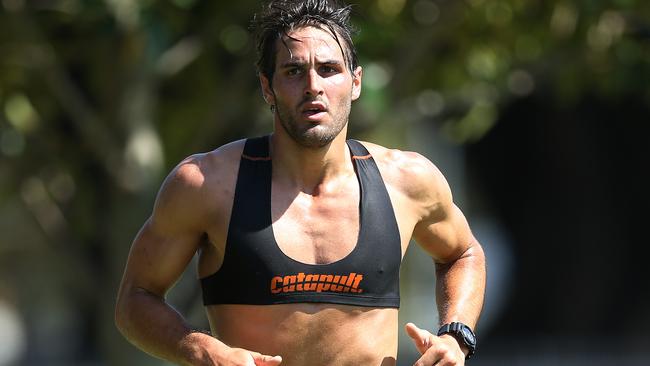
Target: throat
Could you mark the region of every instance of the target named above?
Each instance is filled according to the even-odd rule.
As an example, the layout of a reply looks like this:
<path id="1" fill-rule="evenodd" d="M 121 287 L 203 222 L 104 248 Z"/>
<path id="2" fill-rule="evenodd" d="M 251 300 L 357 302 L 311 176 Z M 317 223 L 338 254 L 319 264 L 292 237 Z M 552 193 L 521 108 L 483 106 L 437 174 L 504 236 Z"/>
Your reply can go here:
<path id="1" fill-rule="evenodd" d="M 349 151 L 345 146 L 345 141 L 336 140 L 326 146 L 318 148 L 306 148 L 289 139 L 283 134 L 274 133 L 271 142 L 272 170 L 273 184 L 285 186 L 298 192 L 302 192 L 315 197 L 327 192 L 337 192 L 342 184 L 348 184 L 348 180 L 356 180 L 355 171 Z"/>

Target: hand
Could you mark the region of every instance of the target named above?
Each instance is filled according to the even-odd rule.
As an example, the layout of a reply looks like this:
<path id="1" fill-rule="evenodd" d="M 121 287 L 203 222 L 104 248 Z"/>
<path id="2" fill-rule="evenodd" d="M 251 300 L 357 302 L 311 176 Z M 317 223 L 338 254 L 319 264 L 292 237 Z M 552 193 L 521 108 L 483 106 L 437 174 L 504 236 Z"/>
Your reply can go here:
<path id="1" fill-rule="evenodd" d="M 250 352 L 251 356 L 253 357 L 254 365 L 257 366 L 273 366 L 280 365 L 282 361 L 282 360 L 281 356 L 277 355 L 275 356 L 263 355 L 259 353 L 255 352 Z"/>
<path id="2" fill-rule="evenodd" d="M 275 356 L 263 355 L 257 352 L 250 351 L 240 348 L 231 348 L 224 356 L 224 360 L 218 364 L 221 366 L 278 366 L 282 361 L 281 356 Z"/>
<path id="3" fill-rule="evenodd" d="M 405 328 L 407 333 L 413 340 L 421 356 L 413 366 L 440 366 L 465 365 L 465 354 L 461 348 L 457 340 L 450 335 L 443 335 L 439 337 L 434 335 L 427 331 L 419 328 L 412 323 L 408 323 Z"/>

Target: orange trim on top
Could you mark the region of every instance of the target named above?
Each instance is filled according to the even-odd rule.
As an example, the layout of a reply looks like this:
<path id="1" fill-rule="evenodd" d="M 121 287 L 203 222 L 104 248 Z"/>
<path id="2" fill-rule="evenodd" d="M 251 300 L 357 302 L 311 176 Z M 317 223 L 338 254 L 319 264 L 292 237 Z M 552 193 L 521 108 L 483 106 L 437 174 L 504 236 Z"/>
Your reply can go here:
<path id="1" fill-rule="evenodd" d="M 248 160 L 255 161 L 267 161 L 271 160 L 271 156 L 263 157 L 253 157 L 242 153 L 242 157 Z M 369 155 L 361 156 L 352 156 L 352 159 L 365 160 L 372 158 L 372 155 L 368 154 Z"/>
<path id="2" fill-rule="evenodd" d="M 372 158 L 372 155 L 368 154 L 369 155 L 361 156 L 352 156 L 352 159 L 357 159 L 364 160 Z"/>
<path id="3" fill-rule="evenodd" d="M 264 157 L 255 157 L 249 156 L 245 154 L 242 154 L 242 157 L 248 160 L 255 161 L 270 161 L 271 159 L 271 157 L 270 156 Z"/>

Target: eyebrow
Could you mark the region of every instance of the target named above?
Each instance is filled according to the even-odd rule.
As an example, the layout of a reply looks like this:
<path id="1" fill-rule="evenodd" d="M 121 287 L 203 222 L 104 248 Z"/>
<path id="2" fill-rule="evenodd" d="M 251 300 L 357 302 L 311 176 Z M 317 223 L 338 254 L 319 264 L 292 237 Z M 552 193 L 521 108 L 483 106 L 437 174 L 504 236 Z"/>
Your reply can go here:
<path id="1" fill-rule="evenodd" d="M 306 62 L 302 61 L 288 61 L 280 65 L 281 68 L 300 67 L 306 65 Z"/>
<path id="2" fill-rule="evenodd" d="M 304 61 L 294 60 L 290 60 L 280 65 L 280 68 L 301 67 L 302 67 L 308 63 Z M 317 61 L 317 64 L 322 65 L 340 65 L 344 64 L 340 61 L 335 59 L 328 59 L 321 61 Z"/>

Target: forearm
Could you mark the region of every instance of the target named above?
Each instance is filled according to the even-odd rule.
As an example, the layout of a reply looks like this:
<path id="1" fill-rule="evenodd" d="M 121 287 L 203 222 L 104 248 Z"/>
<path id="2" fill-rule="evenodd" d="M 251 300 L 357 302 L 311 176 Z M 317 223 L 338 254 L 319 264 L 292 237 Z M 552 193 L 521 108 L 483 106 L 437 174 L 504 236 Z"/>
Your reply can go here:
<path id="1" fill-rule="evenodd" d="M 451 263 L 436 263 L 437 282 L 436 289 L 436 296 L 439 314 L 440 325 L 456 321 L 461 322 L 475 328 L 482 309 L 484 297 L 486 278 L 486 265 L 484 253 L 479 243 L 475 242 L 461 257 Z"/>
<path id="2" fill-rule="evenodd" d="M 116 308 L 116 325 L 121 332 L 130 342 L 151 355 L 181 365 L 216 365 L 215 360 L 210 359 L 215 352 L 228 347 L 215 338 L 208 335 L 192 329 L 186 322 L 181 315 L 170 306 L 161 298 L 143 289 L 132 289 L 119 296 Z"/>

